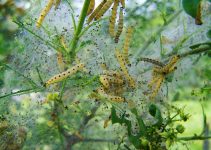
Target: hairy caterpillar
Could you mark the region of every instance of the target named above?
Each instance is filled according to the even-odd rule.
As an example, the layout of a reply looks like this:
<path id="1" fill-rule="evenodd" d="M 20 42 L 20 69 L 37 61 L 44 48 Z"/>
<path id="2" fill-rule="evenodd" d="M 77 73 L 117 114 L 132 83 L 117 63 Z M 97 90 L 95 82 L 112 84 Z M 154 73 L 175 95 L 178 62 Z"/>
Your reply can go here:
<path id="1" fill-rule="evenodd" d="M 65 64 L 63 60 L 63 56 L 61 52 L 57 52 L 57 63 L 60 71 L 64 71 L 65 68 Z"/>
<path id="2" fill-rule="evenodd" d="M 126 32 L 126 36 L 123 48 L 123 54 L 125 58 L 127 64 L 129 64 L 128 53 L 129 46 L 131 39 L 133 30 L 132 27 L 129 27 Z"/>
<path id="3" fill-rule="evenodd" d="M 87 12 L 87 16 L 91 14 L 94 9 L 95 5 L 95 0 L 90 0 L 90 2 L 89 7 Z"/>
<path id="4" fill-rule="evenodd" d="M 120 35 L 121 35 L 123 28 L 123 10 L 124 9 L 120 8 L 119 16 L 118 27 L 115 37 L 115 43 L 118 43 Z"/>
<path id="5" fill-rule="evenodd" d="M 65 79 L 73 74 L 75 74 L 78 70 L 82 70 L 84 68 L 84 64 L 83 63 L 79 63 L 81 64 L 78 64 L 74 66 L 66 71 L 56 75 L 52 77 L 46 82 L 44 86 L 49 86 L 51 84 L 59 82 Z"/>
<path id="6" fill-rule="evenodd" d="M 95 19 L 96 20 L 100 19 L 110 7 L 112 5 L 113 1 L 114 0 L 107 0 L 105 4 L 103 6 L 101 10 L 96 14 Z"/>
<path id="7" fill-rule="evenodd" d="M 56 0 L 55 3 L 55 9 L 57 9 L 61 2 L 61 0 Z"/>
<path id="8" fill-rule="evenodd" d="M 127 69 L 125 60 L 123 56 L 119 51 L 117 48 L 115 54 L 118 61 L 120 65 L 120 67 L 122 70 L 122 71 L 124 74 L 129 83 L 129 86 L 133 88 L 135 87 L 135 82 L 131 76 L 129 74 Z"/>
<path id="9" fill-rule="evenodd" d="M 54 0 L 49 0 L 46 6 L 45 7 L 41 12 L 40 16 L 37 21 L 36 23 L 36 27 L 39 28 L 40 28 L 41 25 L 44 19 L 52 7 L 54 3 Z"/>
<path id="10" fill-rule="evenodd" d="M 88 24 L 92 21 L 102 8 L 106 2 L 106 0 L 103 0 L 97 7 L 89 17 L 87 21 Z"/>
<path id="11" fill-rule="evenodd" d="M 165 66 L 162 62 L 149 58 L 140 58 L 139 61 L 143 61 L 148 62 L 161 67 Z"/>
<path id="12" fill-rule="evenodd" d="M 124 83 L 123 80 L 118 78 L 105 75 L 101 75 L 100 78 L 101 83 L 106 87 L 108 88 L 109 87 L 109 83 L 112 83 L 122 85 Z"/>
<path id="13" fill-rule="evenodd" d="M 125 8 L 125 0 L 119 0 L 123 8 Z"/>
<path id="14" fill-rule="evenodd" d="M 197 8 L 197 12 L 195 20 L 195 24 L 198 25 L 202 25 L 203 24 L 202 21 L 202 1 L 200 1 Z"/>
<path id="15" fill-rule="evenodd" d="M 114 0 L 114 3 L 112 9 L 112 13 L 110 17 L 109 30 L 110 35 L 113 37 L 115 36 L 115 30 L 114 32 L 115 28 L 115 25 L 117 12 L 118 4 L 118 0 Z"/>

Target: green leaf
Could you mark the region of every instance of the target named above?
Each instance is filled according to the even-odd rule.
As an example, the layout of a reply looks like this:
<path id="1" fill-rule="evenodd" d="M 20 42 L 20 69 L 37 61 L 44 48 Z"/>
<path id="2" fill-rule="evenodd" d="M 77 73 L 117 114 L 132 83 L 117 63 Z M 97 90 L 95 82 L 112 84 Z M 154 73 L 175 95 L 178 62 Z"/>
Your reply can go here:
<path id="1" fill-rule="evenodd" d="M 153 117 L 157 119 L 157 121 L 155 125 L 159 127 L 162 125 L 163 120 L 160 109 L 154 104 L 150 104 L 149 108 L 149 112 Z"/>
<path id="2" fill-rule="evenodd" d="M 201 0 L 184 0 L 182 1 L 183 7 L 186 13 L 194 18 L 196 18 L 197 14 L 197 10 L 199 3 Z"/>
<path id="3" fill-rule="evenodd" d="M 211 38 L 211 31 L 210 29 L 207 33 L 207 36 L 210 40 Z M 211 1 L 211 0 L 210 0 L 210 1 Z"/>

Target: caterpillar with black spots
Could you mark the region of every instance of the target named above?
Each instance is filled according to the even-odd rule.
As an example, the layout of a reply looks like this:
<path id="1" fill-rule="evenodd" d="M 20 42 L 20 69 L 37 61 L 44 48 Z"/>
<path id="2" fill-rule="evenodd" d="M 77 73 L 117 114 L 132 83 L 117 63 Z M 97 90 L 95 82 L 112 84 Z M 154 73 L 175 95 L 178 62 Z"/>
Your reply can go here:
<path id="1" fill-rule="evenodd" d="M 46 87 L 50 85 L 51 84 L 59 82 L 74 74 L 78 71 L 83 69 L 85 65 L 83 63 L 79 63 L 81 64 L 78 64 L 69 69 L 68 70 L 54 76 L 49 79 L 44 85 Z"/>
<path id="2" fill-rule="evenodd" d="M 49 0 L 47 4 L 43 10 L 42 10 L 40 15 L 36 23 L 36 27 L 39 28 L 40 28 L 42 23 L 44 20 L 44 19 L 52 7 L 54 3 L 54 0 Z"/>
<path id="3" fill-rule="evenodd" d="M 125 77 L 128 81 L 129 82 L 129 86 L 133 88 L 135 87 L 135 82 L 133 78 L 129 75 L 128 70 L 126 66 L 126 62 L 123 56 L 117 48 L 115 54 L 120 66 L 120 68 L 121 68 L 123 73 Z"/>
<path id="4" fill-rule="evenodd" d="M 117 11 L 118 5 L 118 3 L 119 5 L 118 0 L 114 0 L 114 3 L 112 9 L 112 13 L 109 20 L 110 20 L 109 25 L 109 32 L 111 36 L 111 37 L 115 37 L 115 24 L 117 15 Z"/>
<path id="5" fill-rule="evenodd" d="M 88 24 L 92 21 L 102 8 L 105 4 L 106 2 L 106 0 L 103 0 L 92 13 L 89 17 L 87 21 Z"/>
<path id="6" fill-rule="evenodd" d="M 120 8 L 119 16 L 118 27 L 115 37 L 115 43 L 118 43 L 120 35 L 121 35 L 123 28 L 123 10 L 124 9 Z"/>
<path id="7" fill-rule="evenodd" d="M 166 65 L 161 62 L 154 59 L 142 57 L 143 58 L 139 58 L 138 61 L 141 61 L 148 62 L 157 66 L 162 67 Z"/>
<path id="8" fill-rule="evenodd" d="M 124 43 L 123 50 L 123 54 L 125 58 L 127 64 L 129 64 L 129 57 L 128 59 L 129 54 L 128 54 L 130 42 L 131 40 L 133 30 L 132 27 L 129 27 L 126 32 L 126 37 Z"/>
<path id="9" fill-rule="evenodd" d="M 97 89 L 98 94 L 99 94 L 104 97 L 114 102 L 119 102 L 117 103 L 125 102 L 125 98 L 117 96 L 110 95 L 106 93 L 103 87 L 101 87 Z"/>
<path id="10" fill-rule="evenodd" d="M 96 14 L 95 19 L 96 20 L 100 19 L 111 6 L 113 2 L 113 0 L 107 0 L 105 4 L 103 6 L 101 10 L 100 8 L 100 11 Z"/>

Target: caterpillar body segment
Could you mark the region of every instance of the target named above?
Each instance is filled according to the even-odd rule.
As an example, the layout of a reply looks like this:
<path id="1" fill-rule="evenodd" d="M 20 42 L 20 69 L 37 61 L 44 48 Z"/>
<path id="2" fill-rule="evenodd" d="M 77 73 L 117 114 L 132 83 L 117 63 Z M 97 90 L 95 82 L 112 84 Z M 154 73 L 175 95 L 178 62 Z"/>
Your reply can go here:
<path id="1" fill-rule="evenodd" d="M 112 13 L 109 20 L 110 21 L 109 24 L 109 34 L 112 36 L 110 37 L 115 37 L 115 26 L 117 14 L 118 2 L 118 0 L 114 0 L 114 3 L 112 9 Z"/>
<path id="2" fill-rule="evenodd" d="M 57 9 L 61 2 L 61 0 L 55 0 L 55 9 Z"/>
<path id="3" fill-rule="evenodd" d="M 95 0 L 90 0 L 90 2 L 89 7 L 87 12 L 87 16 L 91 14 L 94 9 L 95 5 Z"/>
<path id="4" fill-rule="evenodd" d="M 121 97 L 117 96 L 110 95 L 106 93 L 103 87 L 101 87 L 97 89 L 97 92 L 102 96 L 114 102 L 119 102 L 117 103 L 124 102 L 125 102 L 125 99 Z"/>
<path id="5" fill-rule="evenodd" d="M 129 64 L 129 58 L 128 60 L 129 53 L 128 52 L 131 39 L 133 30 L 132 27 L 130 27 L 127 29 L 126 36 L 123 48 L 123 54 L 125 58 L 127 64 Z"/>
<path id="6" fill-rule="evenodd" d="M 78 64 L 74 66 L 66 71 L 56 75 L 52 77 L 46 82 L 44 86 L 46 86 L 46 87 L 50 85 L 51 84 L 59 82 L 74 74 L 78 71 L 83 69 L 85 65 L 83 63 L 79 63 L 81 64 Z"/>
<path id="7" fill-rule="evenodd" d="M 103 75 L 100 76 L 100 81 L 103 85 L 104 87 L 108 89 L 110 86 L 107 76 Z"/>
<path id="8" fill-rule="evenodd" d="M 101 10 L 96 14 L 95 19 L 96 20 L 100 19 L 111 6 L 113 2 L 113 0 L 107 0 L 105 4 L 103 6 Z"/>
<path id="9" fill-rule="evenodd" d="M 125 77 L 128 81 L 129 82 L 129 86 L 133 88 L 135 87 L 135 82 L 133 78 L 129 75 L 128 70 L 126 66 L 126 64 L 125 60 L 123 56 L 119 51 L 117 48 L 115 54 L 120 66 L 120 68 L 121 68 L 123 73 Z"/>
<path id="10" fill-rule="evenodd" d="M 118 43 L 120 35 L 121 35 L 123 28 L 123 10 L 124 9 L 120 8 L 119 16 L 118 27 L 115 37 L 115 43 Z"/>
<path id="11" fill-rule="evenodd" d="M 125 8 L 125 0 L 119 0 L 123 8 Z"/>
<path id="12" fill-rule="evenodd" d="M 61 52 L 57 52 L 57 63 L 60 71 L 63 72 L 65 69 L 65 64 L 63 58 L 63 56 Z"/>
<path id="13" fill-rule="evenodd" d="M 113 77 L 120 79 L 122 79 L 122 76 L 120 72 L 111 70 L 107 71 L 109 70 L 104 70 L 103 73 L 105 75 Z"/>
<path id="14" fill-rule="evenodd" d="M 156 84 L 155 83 L 155 88 L 152 93 L 150 97 L 152 99 L 154 99 L 158 92 L 161 86 L 164 79 L 164 76 L 160 76 L 160 78 L 158 78 Z"/>
<path id="15" fill-rule="evenodd" d="M 107 0 L 103 0 L 92 13 L 89 17 L 87 21 L 88 24 L 92 21 L 102 8 L 105 4 Z"/>
<path id="16" fill-rule="evenodd" d="M 168 74 L 169 73 L 169 69 L 172 67 L 179 61 L 180 57 L 179 55 L 175 55 L 177 56 L 173 56 L 168 64 L 167 64 L 163 67 L 161 68 L 160 72 L 162 72 Z"/>
<path id="17" fill-rule="evenodd" d="M 36 27 L 39 28 L 40 28 L 41 25 L 44 19 L 52 7 L 54 3 L 54 0 L 49 0 L 47 4 L 43 10 L 42 10 L 40 15 L 36 23 Z"/>
<path id="18" fill-rule="evenodd" d="M 202 25 L 203 24 L 202 19 L 202 1 L 200 1 L 198 5 L 197 10 L 195 21 L 195 24 L 198 25 Z"/>
<path id="19" fill-rule="evenodd" d="M 151 63 L 157 66 L 161 67 L 165 66 L 162 62 L 149 58 L 140 58 L 139 61 L 142 61 Z"/>

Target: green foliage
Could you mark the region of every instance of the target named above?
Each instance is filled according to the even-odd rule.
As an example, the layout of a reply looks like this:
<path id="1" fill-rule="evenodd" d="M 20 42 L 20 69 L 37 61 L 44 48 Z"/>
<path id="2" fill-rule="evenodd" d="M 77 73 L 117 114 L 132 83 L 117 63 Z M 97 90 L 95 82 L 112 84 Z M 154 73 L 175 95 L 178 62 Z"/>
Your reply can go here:
<path id="1" fill-rule="evenodd" d="M 186 13 L 194 18 L 196 18 L 197 14 L 197 12 L 198 6 L 201 0 L 182 0 L 183 7 Z"/>

